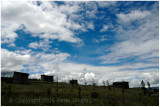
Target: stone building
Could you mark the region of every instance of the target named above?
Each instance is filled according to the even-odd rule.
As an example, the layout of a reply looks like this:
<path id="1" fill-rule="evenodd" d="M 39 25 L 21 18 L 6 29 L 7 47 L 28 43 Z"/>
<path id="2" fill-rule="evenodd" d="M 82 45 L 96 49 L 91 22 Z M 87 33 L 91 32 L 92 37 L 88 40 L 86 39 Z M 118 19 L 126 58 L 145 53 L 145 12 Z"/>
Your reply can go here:
<path id="1" fill-rule="evenodd" d="M 44 75 L 41 75 L 41 81 L 45 81 L 54 82 L 54 76 L 50 76 L 46 75 L 42 74 Z"/>
<path id="2" fill-rule="evenodd" d="M 76 86 L 78 83 L 78 81 L 76 80 L 70 80 L 69 83 L 73 85 L 75 84 Z"/>
<path id="3" fill-rule="evenodd" d="M 115 87 L 128 89 L 129 87 L 129 82 L 123 81 L 119 81 L 121 82 L 113 82 L 113 86 Z"/>
<path id="4" fill-rule="evenodd" d="M 18 72 L 14 71 L 13 79 L 13 83 L 28 83 L 28 78 L 29 74 L 27 73 Z"/>

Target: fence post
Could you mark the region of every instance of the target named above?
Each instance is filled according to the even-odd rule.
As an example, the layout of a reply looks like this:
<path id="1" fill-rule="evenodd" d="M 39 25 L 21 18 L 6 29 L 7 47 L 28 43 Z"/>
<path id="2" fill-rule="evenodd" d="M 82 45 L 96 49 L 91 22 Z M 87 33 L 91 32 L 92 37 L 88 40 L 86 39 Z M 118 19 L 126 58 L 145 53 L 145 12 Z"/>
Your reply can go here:
<path id="1" fill-rule="evenodd" d="M 79 98 L 79 102 L 81 105 L 81 89 L 79 85 L 78 92 Z"/>

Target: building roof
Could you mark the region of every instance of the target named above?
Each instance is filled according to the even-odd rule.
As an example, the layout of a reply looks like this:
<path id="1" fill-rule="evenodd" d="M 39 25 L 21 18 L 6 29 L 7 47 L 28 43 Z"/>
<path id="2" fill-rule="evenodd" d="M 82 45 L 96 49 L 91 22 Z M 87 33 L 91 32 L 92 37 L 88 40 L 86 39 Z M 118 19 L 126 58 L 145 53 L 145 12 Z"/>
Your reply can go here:
<path id="1" fill-rule="evenodd" d="M 126 81 L 118 81 L 116 82 L 112 82 L 115 83 L 130 83 Z"/>
<path id="2" fill-rule="evenodd" d="M 70 80 L 71 81 L 78 81 L 76 80 L 72 80 L 74 79 Z"/>
<path id="3" fill-rule="evenodd" d="M 23 74 L 28 75 L 30 74 L 22 72 L 12 71 L 15 73 Z"/>
<path id="4" fill-rule="evenodd" d="M 46 75 L 42 74 L 41 76 L 54 76 L 52 75 Z"/>

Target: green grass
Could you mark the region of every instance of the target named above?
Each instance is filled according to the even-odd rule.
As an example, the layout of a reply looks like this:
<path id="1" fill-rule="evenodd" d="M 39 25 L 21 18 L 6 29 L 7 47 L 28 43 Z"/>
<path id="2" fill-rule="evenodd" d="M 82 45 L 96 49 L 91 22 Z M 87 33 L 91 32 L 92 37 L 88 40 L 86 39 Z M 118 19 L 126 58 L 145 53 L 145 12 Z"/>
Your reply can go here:
<path id="1" fill-rule="evenodd" d="M 159 94 L 149 96 L 149 94 L 145 95 L 143 95 L 143 91 L 140 89 L 129 89 L 125 90 L 124 95 L 124 100 L 123 98 L 122 89 L 116 87 L 114 92 L 113 90 L 113 86 L 111 90 L 110 91 L 107 87 L 99 86 L 94 87 L 92 86 L 76 85 L 78 86 L 73 86 L 69 84 L 61 83 L 58 84 L 58 95 L 56 92 L 56 83 L 45 82 L 39 81 L 31 81 L 30 83 L 26 84 L 11 84 L 3 82 L 1 82 L 1 105 L 4 106 L 32 106 L 37 105 L 35 106 L 40 106 L 47 105 L 45 106 L 53 105 L 57 105 L 64 106 L 62 105 L 69 106 L 74 106 L 74 105 L 78 106 L 82 105 L 83 106 L 158 106 L 159 104 Z M 90 94 L 97 91 L 98 95 L 96 98 L 92 98 Z M 81 87 L 81 99 L 79 98 L 78 89 L 79 86 Z"/>

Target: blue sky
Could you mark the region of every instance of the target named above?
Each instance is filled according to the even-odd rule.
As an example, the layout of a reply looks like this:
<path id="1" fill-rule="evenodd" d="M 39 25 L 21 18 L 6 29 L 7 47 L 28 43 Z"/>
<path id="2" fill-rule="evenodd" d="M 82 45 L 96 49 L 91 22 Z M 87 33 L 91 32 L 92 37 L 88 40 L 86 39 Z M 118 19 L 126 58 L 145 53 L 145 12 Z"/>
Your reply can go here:
<path id="1" fill-rule="evenodd" d="M 30 73 L 30 78 L 40 78 L 40 74 L 54 75 L 58 75 L 60 79 L 59 81 L 64 81 L 66 82 L 70 79 L 78 79 L 80 83 L 84 83 L 84 77 L 88 82 L 89 85 L 94 77 L 97 84 L 101 85 L 103 80 L 108 80 L 111 82 L 124 80 L 129 81 L 131 87 L 138 86 L 141 80 L 149 81 L 153 87 L 159 85 L 159 35 L 159 5 L 158 1 L 95 1 L 83 2 L 73 1 L 47 2 L 43 1 L 39 2 L 33 1 L 3 1 L 1 9 L 2 10 L 1 17 L 2 21 L 1 26 L 2 31 L 1 38 L 1 58 L 2 63 L 1 70 L 10 72 L 15 71 L 13 70 Z"/>

